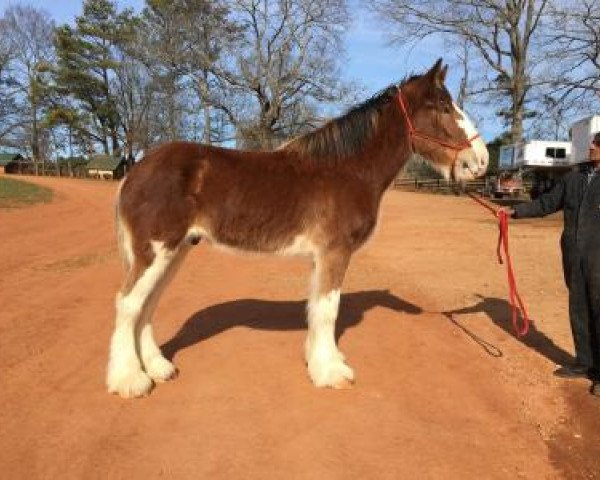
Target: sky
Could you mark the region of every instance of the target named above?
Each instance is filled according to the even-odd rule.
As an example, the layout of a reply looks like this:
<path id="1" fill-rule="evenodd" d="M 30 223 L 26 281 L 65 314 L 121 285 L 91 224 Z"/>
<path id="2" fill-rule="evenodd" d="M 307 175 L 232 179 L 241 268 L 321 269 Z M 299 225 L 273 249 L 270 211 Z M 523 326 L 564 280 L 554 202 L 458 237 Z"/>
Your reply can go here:
<path id="1" fill-rule="evenodd" d="M 438 58 L 443 57 L 450 65 L 447 81 L 447 85 L 452 95 L 456 96 L 460 79 L 458 69 L 453 66 L 453 57 L 439 40 L 431 39 L 406 47 L 389 45 L 381 24 L 372 13 L 361 6 L 364 0 L 349 0 L 352 22 L 347 31 L 345 42 L 345 58 L 343 64 L 342 73 L 347 80 L 357 83 L 361 86 L 359 96 L 365 99 L 392 83 L 398 82 L 406 75 L 425 71 L 433 65 Z M 81 13 L 81 0 L 40 0 L 29 2 L 34 6 L 46 9 L 57 23 L 71 23 L 76 16 Z M 495 124 L 495 117 L 480 120 L 479 131 L 488 142 L 501 130 L 501 126 Z M 120 8 L 131 7 L 138 12 L 144 7 L 144 0 L 116 0 Z M 0 0 L 0 13 L 14 1 Z"/>

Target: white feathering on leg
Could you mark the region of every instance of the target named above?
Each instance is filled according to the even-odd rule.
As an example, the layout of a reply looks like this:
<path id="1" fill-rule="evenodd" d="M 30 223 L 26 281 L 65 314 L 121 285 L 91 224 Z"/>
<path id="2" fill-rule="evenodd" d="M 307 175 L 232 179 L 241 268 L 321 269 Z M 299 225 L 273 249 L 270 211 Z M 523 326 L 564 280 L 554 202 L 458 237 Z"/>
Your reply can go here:
<path id="1" fill-rule="evenodd" d="M 354 374 L 351 368 L 344 363 L 344 358 L 335 343 L 335 323 L 338 313 L 340 297 L 340 289 L 335 289 L 324 295 L 314 296 L 308 301 L 308 316 L 309 330 L 306 343 L 306 358 L 309 374 L 315 386 L 339 388 L 354 380 Z"/>
<path id="2" fill-rule="evenodd" d="M 107 370 L 107 385 L 109 392 L 116 393 L 126 398 L 146 395 L 152 387 L 152 379 L 142 370 L 142 366 L 136 350 L 135 330 L 148 298 L 162 278 L 175 253 L 167 249 L 160 243 L 154 241 L 152 245 L 155 253 L 155 257 L 152 263 L 137 280 L 131 290 L 126 295 L 118 294 L 116 304 L 116 326 L 111 340 L 109 360 Z"/>

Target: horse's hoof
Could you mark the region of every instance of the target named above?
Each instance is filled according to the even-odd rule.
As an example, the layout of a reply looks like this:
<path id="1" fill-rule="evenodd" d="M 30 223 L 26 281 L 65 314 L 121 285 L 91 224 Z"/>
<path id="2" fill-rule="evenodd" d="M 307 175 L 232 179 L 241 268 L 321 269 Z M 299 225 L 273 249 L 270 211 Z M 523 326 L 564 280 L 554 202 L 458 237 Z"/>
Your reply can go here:
<path id="1" fill-rule="evenodd" d="M 161 356 L 155 356 L 147 362 L 144 362 L 145 369 L 150 378 L 156 382 L 160 382 L 160 383 L 175 379 L 178 375 L 178 369 L 169 361 Z"/>
<path id="2" fill-rule="evenodd" d="M 354 382 L 355 377 L 352 369 L 340 359 L 336 357 L 327 361 L 310 361 L 308 366 L 309 374 L 313 382 L 316 387 L 327 387 L 337 389 L 347 389 L 351 387 Z"/>
<path id="3" fill-rule="evenodd" d="M 153 383 L 150 377 L 143 371 L 139 370 L 131 373 L 119 379 L 110 381 L 108 383 L 108 389 L 109 393 L 115 393 L 124 398 L 136 398 L 148 395 L 152 389 Z"/>
<path id="4" fill-rule="evenodd" d="M 346 378 L 344 378 L 334 385 L 331 387 L 338 390 L 342 390 L 351 389 L 353 386 L 355 381 L 353 376 L 352 380 L 350 380 Z"/>

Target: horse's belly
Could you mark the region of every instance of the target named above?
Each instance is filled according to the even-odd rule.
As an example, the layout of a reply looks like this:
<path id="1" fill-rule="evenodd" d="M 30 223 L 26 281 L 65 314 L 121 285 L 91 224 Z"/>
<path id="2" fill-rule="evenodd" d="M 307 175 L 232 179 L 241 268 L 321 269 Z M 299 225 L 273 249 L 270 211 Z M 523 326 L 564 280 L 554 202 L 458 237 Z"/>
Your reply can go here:
<path id="1" fill-rule="evenodd" d="M 311 256 L 315 254 L 317 250 L 315 243 L 305 234 L 287 235 L 272 235 L 259 229 L 236 229 L 235 231 L 225 232 L 214 229 L 201 225 L 194 225 L 189 231 L 189 236 L 197 236 L 203 239 L 212 246 L 234 253 L 252 252 L 257 253 L 266 253 L 284 256 Z"/>

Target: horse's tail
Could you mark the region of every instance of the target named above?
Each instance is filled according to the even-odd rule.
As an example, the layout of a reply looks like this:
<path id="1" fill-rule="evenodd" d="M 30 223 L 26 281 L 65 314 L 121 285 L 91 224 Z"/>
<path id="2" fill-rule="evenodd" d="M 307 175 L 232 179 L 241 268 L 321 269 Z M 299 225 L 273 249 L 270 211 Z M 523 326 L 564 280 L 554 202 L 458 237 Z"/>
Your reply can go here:
<path id="1" fill-rule="evenodd" d="M 129 272 L 133 263 L 133 254 L 131 236 L 126 224 L 125 223 L 120 211 L 120 203 L 121 191 L 125 180 L 122 180 L 118 187 L 115 205 L 115 223 L 119 253 L 125 268 Z"/>

